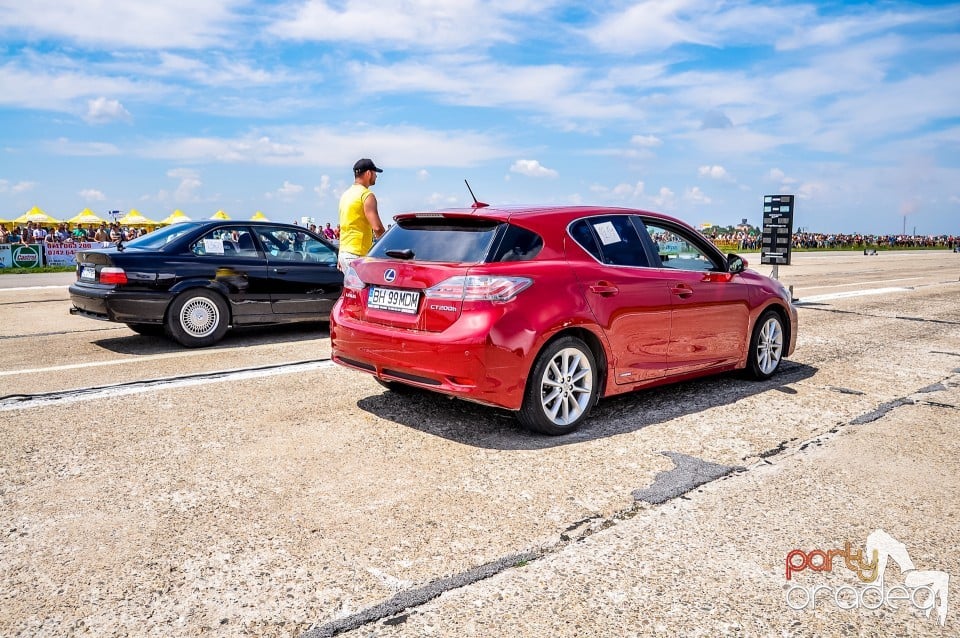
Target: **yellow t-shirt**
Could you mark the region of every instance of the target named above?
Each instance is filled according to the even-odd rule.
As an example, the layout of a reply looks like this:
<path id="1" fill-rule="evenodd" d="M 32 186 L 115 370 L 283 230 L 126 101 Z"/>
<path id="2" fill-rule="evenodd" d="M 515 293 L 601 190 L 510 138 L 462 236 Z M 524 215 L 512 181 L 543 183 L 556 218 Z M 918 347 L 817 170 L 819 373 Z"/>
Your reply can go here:
<path id="1" fill-rule="evenodd" d="M 341 195 L 339 207 L 340 239 L 340 250 L 363 257 L 370 251 L 373 241 L 373 234 L 371 225 L 367 220 L 364 213 L 364 201 L 372 192 L 361 184 L 354 184 Z"/>

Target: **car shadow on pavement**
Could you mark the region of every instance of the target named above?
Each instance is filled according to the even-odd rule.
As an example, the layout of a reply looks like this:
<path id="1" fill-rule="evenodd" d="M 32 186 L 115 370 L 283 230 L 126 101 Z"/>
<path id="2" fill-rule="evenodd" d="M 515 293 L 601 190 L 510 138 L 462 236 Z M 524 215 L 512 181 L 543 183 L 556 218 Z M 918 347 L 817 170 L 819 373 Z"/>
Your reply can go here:
<path id="1" fill-rule="evenodd" d="M 580 429 L 568 435 L 555 437 L 537 434 L 525 430 L 510 412 L 464 401 L 425 391 L 412 390 L 401 393 L 388 391 L 358 400 L 358 407 L 378 417 L 430 434 L 479 448 L 503 450 L 537 450 L 583 442 L 635 431 L 645 427 L 716 407 L 731 404 L 744 398 L 772 390 L 793 394 L 790 384 L 812 377 L 819 368 L 785 361 L 780 371 L 771 379 L 761 382 L 746 380 L 736 373 L 727 373 L 676 384 L 642 390 L 601 400 Z"/>
<path id="2" fill-rule="evenodd" d="M 325 322 L 299 322 L 287 324 L 243 327 L 231 329 L 222 340 L 213 346 L 201 349 L 213 351 L 221 349 L 270 344 L 275 344 L 329 338 L 329 324 Z M 107 350 L 121 354 L 136 355 L 167 353 L 188 350 L 164 335 L 150 336 L 137 334 L 130 331 L 122 336 L 96 340 L 91 343 Z"/>

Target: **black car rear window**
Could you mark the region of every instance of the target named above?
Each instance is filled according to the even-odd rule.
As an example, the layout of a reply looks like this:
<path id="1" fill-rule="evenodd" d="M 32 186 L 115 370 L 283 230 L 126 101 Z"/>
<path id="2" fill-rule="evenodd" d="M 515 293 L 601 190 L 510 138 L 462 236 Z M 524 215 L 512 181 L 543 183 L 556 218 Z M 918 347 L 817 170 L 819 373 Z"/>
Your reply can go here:
<path id="1" fill-rule="evenodd" d="M 463 219 L 455 218 L 413 218 L 399 221 L 384 237 L 377 241 L 370 253 L 371 257 L 388 258 L 387 251 L 412 251 L 412 259 L 419 261 L 464 263 L 479 263 L 486 259 L 500 223 L 492 220 Z"/>
<path id="2" fill-rule="evenodd" d="M 127 247 L 133 247 L 150 250 L 158 250 L 188 233 L 192 232 L 197 229 L 197 225 L 180 223 L 171 225 L 148 233 L 128 242 L 124 244 Z"/>

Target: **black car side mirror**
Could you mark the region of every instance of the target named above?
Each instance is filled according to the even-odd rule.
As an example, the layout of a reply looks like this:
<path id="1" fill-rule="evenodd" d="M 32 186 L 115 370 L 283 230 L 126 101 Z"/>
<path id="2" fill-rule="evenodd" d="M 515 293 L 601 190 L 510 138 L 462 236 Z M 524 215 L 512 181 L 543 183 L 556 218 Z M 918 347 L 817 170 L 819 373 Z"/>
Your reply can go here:
<path id="1" fill-rule="evenodd" d="M 739 255 L 733 254 L 732 253 L 727 255 L 727 262 L 728 272 L 731 274 L 737 274 L 743 272 L 747 267 L 747 261 Z"/>

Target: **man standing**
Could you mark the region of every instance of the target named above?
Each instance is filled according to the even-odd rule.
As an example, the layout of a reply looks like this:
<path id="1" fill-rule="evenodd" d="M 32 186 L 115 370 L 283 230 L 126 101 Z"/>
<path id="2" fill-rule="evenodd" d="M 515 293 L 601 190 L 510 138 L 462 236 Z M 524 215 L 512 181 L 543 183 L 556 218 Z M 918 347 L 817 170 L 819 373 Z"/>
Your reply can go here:
<path id="1" fill-rule="evenodd" d="M 382 172 L 371 159 L 364 158 L 357 161 L 354 166 L 355 183 L 344 192 L 340 200 L 339 208 L 340 238 L 338 266 L 341 271 L 345 271 L 347 266 L 351 261 L 367 254 L 372 246 L 373 240 L 382 236 L 385 230 L 379 216 L 376 197 L 370 189 L 376 182 L 377 174 Z"/>

